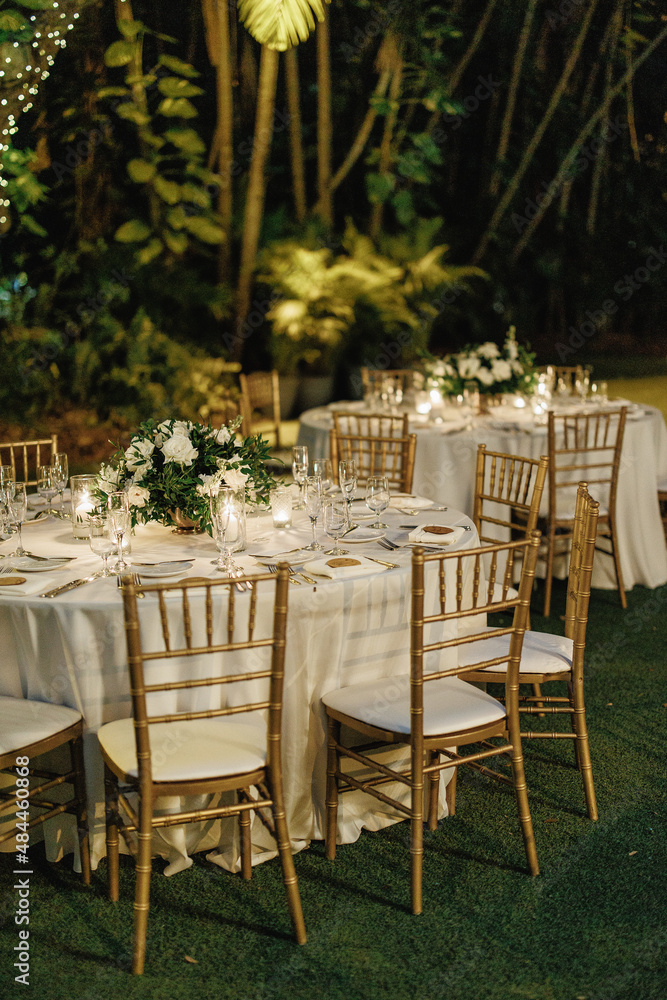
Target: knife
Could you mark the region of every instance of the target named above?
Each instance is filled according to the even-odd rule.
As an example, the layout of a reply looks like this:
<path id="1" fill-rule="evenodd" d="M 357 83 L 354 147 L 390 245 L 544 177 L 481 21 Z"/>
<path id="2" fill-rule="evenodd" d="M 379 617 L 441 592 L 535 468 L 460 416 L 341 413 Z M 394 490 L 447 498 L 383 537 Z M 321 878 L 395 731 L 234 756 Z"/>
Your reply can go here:
<path id="1" fill-rule="evenodd" d="M 75 580 L 38 595 L 41 597 L 48 598 L 55 597 L 70 590 L 72 590 L 98 579 L 103 575 L 100 573 L 95 573 L 92 576 Z"/>

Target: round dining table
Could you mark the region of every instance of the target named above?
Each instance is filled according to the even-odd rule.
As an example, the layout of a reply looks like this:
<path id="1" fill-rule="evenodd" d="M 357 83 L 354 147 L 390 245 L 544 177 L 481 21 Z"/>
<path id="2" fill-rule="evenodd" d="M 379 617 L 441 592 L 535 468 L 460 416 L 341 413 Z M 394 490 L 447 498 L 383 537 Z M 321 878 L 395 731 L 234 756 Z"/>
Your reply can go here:
<path id="1" fill-rule="evenodd" d="M 547 428 L 545 423 L 535 419 L 531 408 L 505 405 L 492 408 L 488 415 L 480 416 L 460 407 L 444 407 L 437 419 L 409 411 L 409 430 L 417 435 L 413 492 L 472 514 L 478 444 L 485 443 L 489 450 L 533 458 L 547 454 Z M 617 511 L 618 547 L 626 590 L 638 585 L 654 588 L 667 583 L 667 551 L 657 496 L 658 482 L 667 479 L 667 430 L 662 413 L 654 407 L 636 405 L 627 400 L 609 401 L 609 408 L 627 407 L 627 416 L 618 482 Z M 332 412 L 369 412 L 363 402 L 342 401 L 306 411 L 300 415 L 298 443 L 308 446 L 310 459 L 328 457 Z M 604 589 L 617 589 L 612 558 L 595 557 L 592 586 Z M 566 411 L 598 404 L 561 400 L 555 406 Z M 565 577 L 567 568 L 563 559 L 558 574 Z M 542 513 L 546 513 L 547 496 L 545 491 Z"/>
<path id="2" fill-rule="evenodd" d="M 355 572 L 337 569 L 335 580 L 309 574 L 308 566 L 322 554 L 299 551 L 311 541 L 311 525 L 303 511 L 296 511 L 291 529 L 274 529 L 270 514 L 248 517 L 247 549 L 234 557 L 244 572 L 262 571 L 267 562 L 291 561 L 295 573 L 289 595 L 284 704 L 283 770 L 291 843 L 295 851 L 324 836 L 326 727 L 321 698 L 329 689 L 409 671 L 411 531 L 424 522 L 458 527 L 451 549 L 474 546 L 479 539 L 472 523 L 460 510 L 433 510 L 430 500 L 397 496 L 382 516 L 389 530 L 371 532 L 396 549 L 385 549 L 376 538 L 364 541 L 371 515 L 361 501 L 352 509 L 358 528 L 341 541 L 344 548 L 366 566 Z M 94 575 L 102 566 L 85 541 L 75 540 L 69 521 L 46 516 L 23 527 L 23 545 L 38 557 L 71 557 L 57 569 L 48 562 L 21 562 L 22 569 L 10 575 L 25 582 L 0 588 L 0 643 L 3 650 L 0 694 L 61 704 L 80 710 L 85 720 L 84 745 L 93 867 L 105 853 L 103 770 L 96 732 L 105 723 L 132 715 L 122 599 L 116 576 L 96 578 L 53 597 L 43 596 L 62 584 Z M 192 577 L 218 577 L 216 544 L 207 534 L 177 534 L 167 527 L 154 523 L 138 526 L 131 539 L 133 572 L 142 573 L 141 563 L 189 559 L 168 581 Z M 190 866 L 192 852 L 210 848 L 209 859 L 230 870 L 239 870 L 238 840 L 235 826 L 192 824 L 186 827 L 172 827 L 156 833 L 155 850 L 168 860 L 167 875 Z M 404 817 L 360 792 L 346 796 L 339 818 L 340 842 L 356 841 L 362 828 L 377 829 Z M 48 857 L 54 861 L 70 851 L 78 852 L 73 818 L 66 816 L 47 822 L 45 836 Z M 276 847 L 259 820 L 252 825 L 253 864 L 274 856 Z M 0 556 L 5 556 L 15 548 L 15 535 L 0 544 Z M 319 541 L 329 550 L 332 543 L 318 528 Z M 442 782 L 441 815 L 447 813 Z M 238 593 L 237 602 L 250 599 L 247 593 Z M 0 560 L 5 573 L 11 560 Z M 148 594 L 144 603 L 158 603 Z"/>

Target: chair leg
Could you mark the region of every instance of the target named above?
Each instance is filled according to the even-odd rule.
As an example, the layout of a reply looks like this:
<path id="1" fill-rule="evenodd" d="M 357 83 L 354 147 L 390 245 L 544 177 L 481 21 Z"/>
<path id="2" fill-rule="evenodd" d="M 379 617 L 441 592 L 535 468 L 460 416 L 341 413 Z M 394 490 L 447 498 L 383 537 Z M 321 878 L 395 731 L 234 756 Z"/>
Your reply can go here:
<path id="1" fill-rule="evenodd" d="M 109 899 L 113 902 L 117 902 L 119 897 L 119 841 L 118 822 L 118 782 L 116 777 L 106 764 L 105 765 L 106 834 L 106 843 Z"/>
<path id="2" fill-rule="evenodd" d="M 627 609 L 627 601 L 618 550 L 615 520 L 609 525 L 612 554 L 614 560 L 615 572 L 619 594 L 620 602 L 623 609 Z"/>
<path id="3" fill-rule="evenodd" d="M 552 587 L 553 567 L 554 561 L 555 535 L 550 531 L 547 536 L 547 555 L 546 560 L 545 583 L 544 612 L 544 617 L 549 617 L 550 611 Z"/>
<path id="4" fill-rule="evenodd" d="M 519 818 L 526 854 L 531 875 L 535 876 L 539 874 L 539 867 L 534 834 L 527 793 L 522 751 L 519 741 L 518 746 L 514 743 L 511 759 L 512 763 L 513 779 Z"/>
<path id="5" fill-rule="evenodd" d="M 572 697 L 574 708 L 573 717 L 573 726 L 576 736 L 575 745 L 577 762 L 581 775 L 589 818 L 593 821 L 598 820 L 598 813 L 592 771 L 592 767 L 584 704 L 583 681 L 575 682 L 572 686 Z"/>
<path id="6" fill-rule="evenodd" d="M 411 831 L 411 843 L 410 847 L 411 859 L 411 895 L 412 913 L 417 915 L 422 913 L 423 901 L 422 891 L 423 873 L 423 783 L 417 787 L 414 783 L 412 788 Z"/>
<path id="7" fill-rule="evenodd" d="M 152 829 L 152 802 L 149 797 L 140 794 L 139 811 L 138 849 L 135 873 L 136 880 L 134 910 L 134 929 L 133 974 L 140 975 L 144 970 L 149 903 L 151 867 Z"/>
<path id="8" fill-rule="evenodd" d="M 252 876 L 251 835 L 251 814 L 250 810 L 244 810 L 238 814 L 240 841 L 241 869 L 242 878 L 245 880 L 250 880 Z"/>
<path id="9" fill-rule="evenodd" d="M 438 807 L 440 776 L 440 772 L 436 771 L 429 774 L 429 790 L 428 813 L 428 829 L 434 832 L 437 828 L 438 822 Z M 440 753 L 434 750 L 430 755 L 429 764 L 436 764 L 440 762 Z"/>
<path id="10" fill-rule="evenodd" d="M 537 698 L 541 698 L 541 689 L 540 684 L 535 683 L 532 685 L 533 695 Z M 540 703 L 536 703 L 536 707 L 543 708 L 544 706 L 542 702 L 538 702 Z M 545 717 L 544 713 L 540 713 L 538 717 L 543 718 Z"/>
<path id="11" fill-rule="evenodd" d="M 325 835 L 326 855 L 329 860 L 334 860 L 336 853 L 337 821 L 338 811 L 338 784 L 335 775 L 339 763 L 336 746 L 340 738 L 340 723 L 328 716 L 327 770 L 326 797 L 326 824 Z"/>
<path id="12" fill-rule="evenodd" d="M 87 814 L 87 794 L 86 789 L 82 738 L 78 737 L 71 742 L 71 753 L 74 772 L 74 789 L 77 802 L 77 822 L 83 880 L 85 885 L 90 885 L 91 877 L 90 847 Z"/>
<path id="13" fill-rule="evenodd" d="M 274 776 L 266 776 L 273 803 L 272 811 L 275 829 L 275 835 L 282 867 L 284 884 L 286 889 L 289 910 L 296 939 L 298 944 L 305 944 L 307 939 L 296 873 L 293 860 L 286 820 L 282 789 L 282 782 Z"/>
<path id="14" fill-rule="evenodd" d="M 453 817 L 456 811 L 456 797 L 457 787 L 458 767 L 454 767 L 450 769 L 451 771 L 451 777 L 446 787 L 446 801 L 448 812 L 448 816 Z"/>

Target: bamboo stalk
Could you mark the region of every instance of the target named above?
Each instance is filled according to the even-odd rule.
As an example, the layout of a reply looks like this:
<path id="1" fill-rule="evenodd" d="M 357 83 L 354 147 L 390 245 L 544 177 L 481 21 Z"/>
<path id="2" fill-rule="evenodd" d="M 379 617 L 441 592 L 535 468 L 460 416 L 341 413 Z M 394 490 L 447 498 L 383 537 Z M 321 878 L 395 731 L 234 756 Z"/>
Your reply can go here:
<path id="1" fill-rule="evenodd" d="M 292 173 L 292 178 L 296 218 L 300 223 L 305 219 L 307 208 L 303 148 L 301 134 L 301 119 L 298 59 L 296 48 L 290 48 L 285 53 L 286 88 L 289 119 L 290 153 Z"/>
<path id="2" fill-rule="evenodd" d="M 325 6 L 323 20 L 318 24 L 316 33 L 317 45 L 317 89 L 318 93 L 317 112 L 317 156 L 318 178 L 318 213 L 325 224 L 330 227 L 333 222 L 333 207 L 331 187 L 332 137 L 330 45 L 328 11 Z"/>

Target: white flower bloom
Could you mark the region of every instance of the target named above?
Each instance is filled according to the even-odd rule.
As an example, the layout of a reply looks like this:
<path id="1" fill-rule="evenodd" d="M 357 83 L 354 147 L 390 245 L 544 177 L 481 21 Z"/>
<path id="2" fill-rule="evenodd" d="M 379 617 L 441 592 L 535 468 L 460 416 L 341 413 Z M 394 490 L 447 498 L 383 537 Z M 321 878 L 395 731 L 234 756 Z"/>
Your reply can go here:
<path id="1" fill-rule="evenodd" d="M 475 376 L 480 383 L 485 386 L 491 386 L 496 380 L 494 377 L 492 370 L 485 367 L 480 367 Z"/>
<path id="2" fill-rule="evenodd" d="M 224 480 L 225 484 L 235 489 L 241 489 L 245 487 L 246 482 L 249 478 L 247 474 L 242 473 L 239 469 L 229 468 L 224 473 Z"/>
<path id="3" fill-rule="evenodd" d="M 128 470 L 131 471 L 150 468 L 152 463 L 149 460 L 155 448 L 153 442 L 147 439 L 137 439 L 131 443 L 125 453 L 126 465 Z"/>
<path id="4" fill-rule="evenodd" d="M 464 379 L 471 379 L 476 377 L 481 367 L 481 363 L 478 357 L 472 356 L 459 356 L 457 360 L 458 369 L 460 376 Z"/>
<path id="5" fill-rule="evenodd" d="M 231 434 L 226 426 L 224 426 L 219 429 L 214 430 L 212 436 L 216 443 L 222 445 L 227 444 L 231 438 Z"/>
<path id="6" fill-rule="evenodd" d="M 511 360 L 511 368 L 515 374 L 519 375 L 523 374 L 525 370 L 523 365 L 520 361 L 516 360 Z"/>
<path id="7" fill-rule="evenodd" d="M 207 497 L 211 495 L 211 484 L 216 480 L 217 474 L 213 474 L 209 475 L 205 474 L 200 476 L 202 483 L 196 487 L 196 491 L 200 496 Z"/>
<path id="8" fill-rule="evenodd" d="M 128 500 L 130 505 L 139 508 L 144 507 L 150 498 L 149 490 L 145 488 L 137 486 L 131 486 L 128 491 Z"/>
<path id="9" fill-rule="evenodd" d="M 505 352 L 510 361 L 515 361 L 518 356 L 518 346 L 515 340 L 511 339 L 508 339 L 505 344 Z"/>
<path id="10" fill-rule="evenodd" d="M 485 342 L 476 348 L 477 353 L 480 357 L 485 358 L 490 360 L 499 357 L 500 353 L 499 349 L 495 343 L 491 342 Z"/>
<path id="11" fill-rule="evenodd" d="M 194 448 L 187 434 L 181 433 L 175 433 L 164 442 L 161 449 L 164 456 L 165 464 L 169 462 L 174 462 L 178 464 L 189 466 L 198 456 L 198 450 Z"/>
<path id="12" fill-rule="evenodd" d="M 493 362 L 491 370 L 494 381 L 499 382 L 505 381 L 511 378 L 512 374 L 512 367 L 509 362 L 501 358 L 497 358 Z"/>

